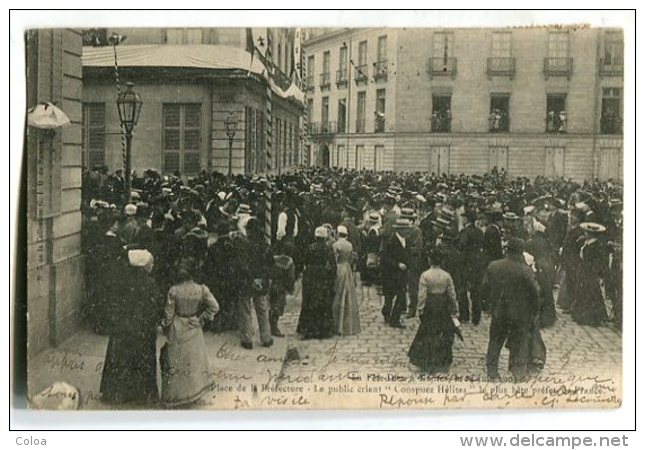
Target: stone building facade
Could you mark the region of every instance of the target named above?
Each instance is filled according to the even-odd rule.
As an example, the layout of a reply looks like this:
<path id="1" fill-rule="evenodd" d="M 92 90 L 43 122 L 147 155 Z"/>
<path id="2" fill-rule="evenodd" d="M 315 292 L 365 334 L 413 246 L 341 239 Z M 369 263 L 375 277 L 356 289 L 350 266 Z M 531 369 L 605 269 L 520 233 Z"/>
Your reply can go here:
<path id="1" fill-rule="evenodd" d="M 56 345 L 74 332 L 79 324 L 84 289 L 83 274 L 83 259 L 81 253 L 81 171 L 82 69 L 81 64 L 82 42 L 80 29 L 42 29 L 26 32 L 27 108 L 42 102 L 54 103 L 69 117 L 71 123 L 52 134 L 28 126 L 26 131 L 27 193 L 27 329 L 28 353 L 30 357 L 52 345 Z"/>
<path id="2" fill-rule="evenodd" d="M 306 101 L 312 109 L 308 146 L 318 155 L 314 162 L 333 166 L 455 173 L 481 173 L 497 167 L 513 175 L 568 177 L 580 180 L 594 177 L 622 179 L 623 36 L 621 30 L 594 28 L 545 28 L 469 29 L 358 29 L 326 30 L 309 37 L 304 44 L 305 53 L 319 62 L 328 51 L 331 62 L 313 67 L 316 76 L 329 68 L 330 74 L 344 66 L 334 60 L 343 45 L 352 45 L 348 63 L 352 68 L 359 63 L 356 45 L 361 41 L 368 51 L 359 64 L 367 66 L 369 73 L 361 88 L 356 76 L 351 77 L 351 95 L 332 84 L 328 90 L 316 83 L 308 88 Z M 317 124 L 324 121 L 322 101 L 330 104 L 332 120 L 338 120 L 333 109 L 341 98 L 354 106 L 349 109 L 349 117 L 356 117 L 356 105 L 365 110 L 365 127 L 357 129 L 350 124 L 347 132 Z M 376 104 L 381 89 L 385 90 L 385 109 Z M 359 95 L 368 99 L 364 108 Z M 384 152 L 382 157 L 373 157 L 380 151 Z M 386 66 L 387 76 L 380 72 Z M 309 81 L 314 80 L 309 70 Z M 378 127 L 379 119 L 385 126 Z"/>

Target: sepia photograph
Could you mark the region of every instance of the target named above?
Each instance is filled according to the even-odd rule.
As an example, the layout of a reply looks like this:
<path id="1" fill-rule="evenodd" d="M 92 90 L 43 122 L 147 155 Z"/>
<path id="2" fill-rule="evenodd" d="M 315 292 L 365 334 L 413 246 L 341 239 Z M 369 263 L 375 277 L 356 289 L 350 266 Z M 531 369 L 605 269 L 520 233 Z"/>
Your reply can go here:
<path id="1" fill-rule="evenodd" d="M 617 409 L 623 402 L 623 304 L 633 312 L 635 297 L 623 297 L 624 125 L 635 121 L 624 110 L 626 60 L 632 65 L 623 28 L 571 22 L 547 25 L 469 26 L 360 27 L 256 26 L 173 27 L 173 12 L 167 11 L 167 27 L 99 26 L 89 18 L 83 27 L 29 27 L 23 30 L 26 94 L 23 156 L 26 234 L 25 297 L 15 297 L 15 314 L 25 313 L 27 408 L 34 410 L 130 411 L 135 410 L 380 410 Z"/>

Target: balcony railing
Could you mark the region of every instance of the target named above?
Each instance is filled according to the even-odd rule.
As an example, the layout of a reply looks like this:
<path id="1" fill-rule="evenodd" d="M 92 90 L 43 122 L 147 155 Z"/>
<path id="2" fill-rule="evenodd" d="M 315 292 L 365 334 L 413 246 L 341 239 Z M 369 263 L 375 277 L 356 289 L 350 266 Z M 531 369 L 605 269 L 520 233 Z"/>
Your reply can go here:
<path id="1" fill-rule="evenodd" d="M 357 120 L 356 121 L 356 133 L 364 133 L 365 131 L 365 120 L 363 119 L 359 119 Z"/>
<path id="2" fill-rule="evenodd" d="M 608 61 L 604 58 L 600 58 L 599 72 L 601 76 L 623 76 L 623 61 L 621 60 Z"/>
<path id="3" fill-rule="evenodd" d="M 348 72 L 346 68 L 342 69 L 337 70 L 336 75 L 336 84 L 338 88 L 342 87 L 346 87 L 348 82 Z"/>
<path id="4" fill-rule="evenodd" d="M 305 85 L 304 87 L 306 91 L 310 91 L 315 90 L 314 80 L 314 76 L 312 75 L 308 75 L 305 79 Z"/>
<path id="5" fill-rule="evenodd" d="M 571 77 L 573 69 L 573 57 L 545 57 L 544 60 L 544 74 L 547 79 L 552 76 L 564 76 L 568 79 Z"/>
<path id="6" fill-rule="evenodd" d="M 355 67 L 355 74 L 354 79 L 357 84 L 361 82 L 367 82 L 368 78 L 368 68 L 366 64 L 364 64 Z"/>
<path id="7" fill-rule="evenodd" d="M 336 133 L 336 123 L 327 121 L 328 122 L 314 123 L 309 123 L 309 134 L 311 135 L 332 134 Z"/>
<path id="8" fill-rule="evenodd" d="M 324 89 L 329 89 L 330 87 L 330 79 L 331 81 L 330 73 L 326 72 L 328 73 L 324 73 L 320 74 L 320 86 L 321 90 Z"/>
<path id="9" fill-rule="evenodd" d="M 343 120 L 339 120 L 337 123 L 337 132 L 340 133 L 345 133 L 346 131 L 346 122 L 343 118 Z"/>
<path id="10" fill-rule="evenodd" d="M 516 59 L 513 57 L 489 57 L 487 60 L 487 73 L 489 77 L 494 76 L 508 76 L 512 79 L 514 77 L 516 68 L 515 67 Z"/>
<path id="11" fill-rule="evenodd" d="M 374 63 L 373 72 L 373 76 L 375 81 L 386 81 L 388 77 L 388 67 L 387 60 L 381 60 Z"/>
<path id="12" fill-rule="evenodd" d="M 601 116 L 600 123 L 601 129 L 601 133 L 606 134 L 621 134 L 623 131 L 623 123 L 622 118 L 618 115 L 610 113 L 605 113 Z"/>
<path id="13" fill-rule="evenodd" d="M 457 73 L 457 59 L 455 58 L 433 57 L 429 59 L 429 72 L 431 77 L 447 76 L 454 78 Z"/>

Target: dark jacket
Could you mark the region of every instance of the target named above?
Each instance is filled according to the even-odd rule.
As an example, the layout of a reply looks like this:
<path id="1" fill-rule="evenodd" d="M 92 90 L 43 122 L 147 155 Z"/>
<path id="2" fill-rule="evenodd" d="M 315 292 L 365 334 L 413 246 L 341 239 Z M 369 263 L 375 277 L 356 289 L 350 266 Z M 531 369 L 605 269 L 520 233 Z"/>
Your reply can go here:
<path id="1" fill-rule="evenodd" d="M 405 288 L 407 282 L 406 271 L 399 268 L 399 262 L 409 266 L 409 250 L 408 245 L 404 248 L 395 233 L 384 239 L 384 246 L 381 258 L 381 264 L 383 275 L 383 285 L 384 289 L 395 289 Z"/>
<path id="2" fill-rule="evenodd" d="M 484 234 L 483 248 L 487 261 L 490 262 L 503 258 L 503 252 L 501 238 L 502 240 L 502 233 L 498 226 L 492 225 L 487 228 Z"/>
<path id="3" fill-rule="evenodd" d="M 505 319 L 513 322 L 528 323 L 535 319 L 539 306 L 539 287 L 531 268 L 524 262 L 522 255 L 510 255 L 503 259 L 492 262 L 487 269 L 482 282 L 482 293 L 490 306 L 494 318 Z"/>

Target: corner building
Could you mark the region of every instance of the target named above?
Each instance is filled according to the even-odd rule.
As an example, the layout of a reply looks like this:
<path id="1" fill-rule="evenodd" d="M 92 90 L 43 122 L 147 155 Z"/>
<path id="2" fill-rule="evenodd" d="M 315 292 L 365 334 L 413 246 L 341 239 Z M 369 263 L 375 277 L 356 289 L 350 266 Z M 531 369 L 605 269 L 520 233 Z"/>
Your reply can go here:
<path id="1" fill-rule="evenodd" d="M 584 28 L 543 28 L 464 29 L 418 29 L 312 30 L 303 44 L 307 60 L 307 84 L 306 99 L 310 124 L 307 145 L 314 164 L 367 169 L 464 174 L 482 173 L 496 168 L 512 175 L 563 177 L 577 179 L 622 179 L 623 143 L 622 133 L 623 97 L 623 35 L 620 29 Z M 341 89 L 333 82 L 326 90 L 311 74 L 324 78 L 326 72 L 342 71 L 349 67 L 351 88 Z M 334 110 L 346 97 L 348 106 L 346 133 L 330 121 L 341 122 L 342 108 Z M 344 44 L 352 49 L 346 67 L 342 61 Z"/>
<path id="2" fill-rule="evenodd" d="M 295 30 L 283 28 L 253 29 L 264 36 L 252 43 L 266 52 L 266 63 L 272 67 L 273 76 L 269 77 L 265 66 L 256 52 L 252 56 L 249 50 L 249 28 L 112 28 L 100 29 L 103 36 L 122 35 L 125 39 L 116 49 L 121 89 L 125 89 L 125 81 L 132 81 L 144 102 L 139 122 L 134 131 L 132 166 L 139 174 L 146 169 L 154 169 L 166 174 L 178 171 L 181 175 L 194 176 L 202 170 L 227 172 L 229 164 L 229 140 L 225 123 L 231 113 L 236 123 L 230 156 L 233 174 L 280 173 L 301 163 L 301 128 L 302 102 L 288 92 L 295 63 L 293 58 Z M 105 164 L 110 171 L 123 167 L 123 151 L 116 100 L 115 60 L 114 49 L 111 45 L 83 46 L 83 167 Z"/>

